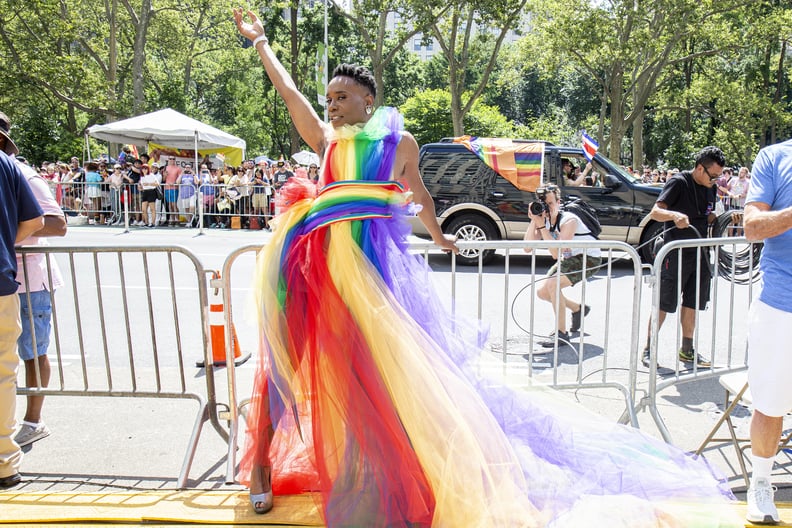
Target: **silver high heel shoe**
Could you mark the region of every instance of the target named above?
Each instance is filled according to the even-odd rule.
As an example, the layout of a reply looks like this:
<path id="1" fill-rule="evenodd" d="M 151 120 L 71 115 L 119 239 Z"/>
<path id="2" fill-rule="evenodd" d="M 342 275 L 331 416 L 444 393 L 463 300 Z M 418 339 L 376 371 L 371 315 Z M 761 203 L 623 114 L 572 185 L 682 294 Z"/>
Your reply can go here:
<path id="1" fill-rule="evenodd" d="M 267 479 L 269 484 L 270 490 L 259 494 L 254 494 L 251 490 L 250 495 L 250 501 L 254 511 L 257 514 L 264 514 L 268 512 L 273 508 L 274 500 L 274 496 L 271 484 L 271 467 Z M 265 467 L 258 467 L 253 470 L 256 471 L 262 472 Z M 262 480 L 262 486 L 263 484 L 263 477 Z"/>

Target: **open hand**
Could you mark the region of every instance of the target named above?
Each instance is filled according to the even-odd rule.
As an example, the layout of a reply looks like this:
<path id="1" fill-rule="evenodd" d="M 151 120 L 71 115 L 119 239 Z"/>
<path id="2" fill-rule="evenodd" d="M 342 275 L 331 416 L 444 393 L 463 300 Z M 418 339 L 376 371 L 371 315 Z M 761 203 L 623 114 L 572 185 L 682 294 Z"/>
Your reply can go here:
<path id="1" fill-rule="evenodd" d="M 245 13 L 242 8 L 233 8 L 233 16 L 238 30 L 241 35 L 252 41 L 256 38 L 265 34 L 264 28 L 260 20 L 252 11 L 248 10 L 246 13 L 251 22 L 249 23 L 245 22 L 244 19 Z"/>

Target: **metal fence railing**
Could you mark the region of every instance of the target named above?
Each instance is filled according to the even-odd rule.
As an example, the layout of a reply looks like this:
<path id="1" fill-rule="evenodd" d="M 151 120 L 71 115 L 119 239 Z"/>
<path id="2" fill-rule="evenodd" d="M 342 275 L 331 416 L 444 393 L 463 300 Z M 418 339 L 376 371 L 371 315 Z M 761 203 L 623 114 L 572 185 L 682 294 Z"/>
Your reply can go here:
<path id="1" fill-rule="evenodd" d="M 489 374 L 523 375 L 526 382 L 537 381 L 557 389 L 617 391 L 623 404 L 622 419 L 638 426 L 633 403 L 636 383 L 642 266 L 636 250 L 625 243 L 603 241 L 503 242 L 459 242 L 460 247 L 474 249 L 495 249 L 503 255 L 502 261 L 485 269 L 481 264 L 476 268 L 457 266 L 455 259 L 450 259 L 450 273 L 432 274 L 448 309 L 461 319 L 485 320 L 490 329 L 490 337 L 481 357 L 480 368 Z M 596 276 L 575 286 L 571 295 L 594 308 L 590 316 L 583 319 L 580 331 L 570 342 L 556 341 L 550 349 L 538 344 L 554 329 L 556 315 L 549 304 L 536 298 L 536 285 L 554 262 L 546 253 L 527 255 L 523 249 L 544 250 L 548 248 L 600 248 L 603 257 Z M 212 285 L 223 288 L 226 319 L 227 350 L 231 350 L 230 340 L 240 298 L 235 302 L 231 293 L 250 283 L 251 275 L 238 273 L 236 269 L 240 261 L 257 253 L 262 246 L 252 245 L 237 249 L 228 256 L 223 267 L 222 281 Z M 229 392 L 230 426 L 226 480 L 232 481 L 238 440 L 239 416 L 244 417 L 249 398 L 240 392 L 237 372 L 229 356 L 227 371 Z M 437 255 L 436 246 L 427 241 L 409 244 L 412 251 L 426 259 L 449 258 Z M 637 314 L 629 325 L 624 324 L 623 313 Z M 615 293 L 614 286 L 618 281 L 620 294 Z M 625 287 L 631 292 L 627 297 L 623 293 Z"/>
<path id="2" fill-rule="evenodd" d="M 650 313 L 652 339 L 650 349 L 650 374 L 645 396 L 635 404 L 637 410 L 648 410 L 665 440 L 671 442 L 673 437 L 665 424 L 659 410 L 657 395 L 668 388 L 693 381 L 719 377 L 724 374 L 747 369 L 747 325 L 738 323 L 745 320 L 754 294 L 753 284 L 759 279 L 758 267 L 761 244 L 747 242 L 742 236 L 721 238 L 674 241 L 663 246 L 657 254 L 649 280 L 652 290 Z M 710 299 L 707 310 L 696 310 L 693 343 L 694 351 L 711 361 L 712 367 L 700 367 L 696 361 L 683 369 L 676 357 L 682 341 L 682 328 L 681 317 L 677 318 L 672 329 L 668 323 L 659 333 L 660 295 L 660 283 L 665 259 L 671 259 L 677 271 L 677 298 L 681 298 L 682 285 L 680 279 L 683 270 L 682 261 L 684 257 L 694 260 L 695 297 L 706 285 L 701 282 L 701 268 L 709 265 L 711 274 Z M 692 252 L 684 256 L 681 250 Z"/>
<path id="3" fill-rule="evenodd" d="M 46 282 L 52 304 L 52 329 L 48 355 L 55 361 L 49 386 L 44 388 L 38 362 L 34 362 L 36 384 L 17 388 L 20 395 L 182 399 L 196 400 L 198 406 L 178 480 L 179 488 L 185 488 L 203 424 L 209 421 L 224 440 L 229 436 L 217 417 L 222 409 L 217 402 L 214 377 L 210 370 L 202 382 L 193 375 L 188 354 L 197 354 L 211 365 L 212 358 L 208 339 L 206 274 L 198 260 L 190 251 L 180 247 L 75 247 L 31 246 L 18 249 L 26 279 L 35 264 L 30 258 L 41 254 L 47 267 Z M 63 276 L 63 286 L 53 290 L 53 265 L 57 262 Z"/>
<path id="4" fill-rule="evenodd" d="M 207 228 L 237 228 L 258 229 L 265 228 L 274 213 L 274 202 L 271 188 L 259 185 L 231 186 L 223 184 L 204 183 L 196 186 L 184 184 L 160 186 L 161 195 L 148 202 L 141 186 L 136 184 L 123 184 L 119 186 L 103 183 L 70 182 L 66 183 L 51 183 L 51 189 L 72 224 L 131 226 L 153 225 L 158 226 L 173 225 Z"/>
<path id="5" fill-rule="evenodd" d="M 538 383 L 561 390 L 615 393 L 621 405 L 613 406 L 613 419 L 638 427 L 637 413 L 648 411 L 666 441 L 672 440 L 658 409 L 658 394 L 670 387 L 746 368 L 745 325 L 735 324 L 743 320 L 752 296 L 758 261 L 758 249 L 740 236 L 669 243 L 662 247 L 653 267 L 642 266 L 637 250 L 619 241 L 532 241 L 460 242 L 465 248 L 497 251 L 489 266 L 457 266 L 455 258 L 442 254 L 429 242 L 411 242 L 410 251 L 433 267 L 432 281 L 447 309 L 459 320 L 482 320 L 490 329 L 488 341 L 480 354 L 479 369 L 486 376 L 507 376 L 510 382 Z M 202 427 L 208 420 L 226 442 L 226 482 L 234 482 L 240 423 L 249 402 L 242 388 L 251 385 L 254 368 L 235 369 L 234 354 L 240 343 L 245 351 L 258 349 L 261 338 L 254 315 L 247 302 L 259 244 L 237 248 L 226 257 L 220 276 L 203 269 L 195 256 L 182 247 L 22 247 L 20 254 L 39 253 L 62 264 L 65 285 L 53 294 L 53 329 L 50 350 L 58 365 L 49 388 L 20 387 L 19 394 L 195 399 L 199 404 L 178 484 L 184 488 Z M 715 267 L 710 308 L 696 314 L 695 349 L 713 360 L 714 368 L 681 368 L 676 356 L 682 329 L 669 321 L 658 335 L 658 291 L 655 287 L 648 303 L 645 283 L 658 284 L 662 259 L 683 247 L 699 252 L 711 251 Z M 544 347 L 539 344 L 554 330 L 558 312 L 536 294 L 555 260 L 547 253 L 550 248 L 600 249 L 601 258 L 596 275 L 562 292 L 592 309 L 577 333 Z M 208 286 L 222 294 L 228 404 L 219 402 L 214 369 L 208 368 L 204 380 L 188 375 L 187 351 L 200 351 L 206 366 L 215 362 L 219 351 L 211 351 Z M 649 318 L 652 322 L 651 362 L 648 373 L 640 369 L 642 349 L 641 331 Z M 657 366 L 669 364 L 675 368 L 663 370 Z M 585 268 L 595 266 L 585 258 Z"/>

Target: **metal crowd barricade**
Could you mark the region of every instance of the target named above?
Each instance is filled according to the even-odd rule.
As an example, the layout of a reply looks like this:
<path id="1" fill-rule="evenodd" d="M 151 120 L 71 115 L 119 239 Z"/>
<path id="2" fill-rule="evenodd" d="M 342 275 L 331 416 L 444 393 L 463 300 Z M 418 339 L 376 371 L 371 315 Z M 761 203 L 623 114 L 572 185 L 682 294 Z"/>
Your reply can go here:
<path id="1" fill-rule="evenodd" d="M 59 199 L 59 204 L 66 214 L 70 225 L 83 225 L 87 224 L 106 225 L 131 225 L 142 211 L 141 195 L 135 184 L 124 184 L 118 188 L 105 182 L 99 183 L 76 182 L 56 183 L 50 182 L 51 188 L 55 189 L 54 196 Z"/>
<path id="2" fill-rule="evenodd" d="M 228 413 L 225 417 L 229 423 L 228 449 L 226 461 L 226 483 L 235 483 L 236 459 L 239 435 L 239 416 L 242 409 L 249 401 L 249 397 L 240 402 L 239 398 L 236 371 L 233 354 L 234 346 L 232 341 L 235 331 L 233 315 L 232 278 L 234 271 L 234 265 L 241 256 L 250 253 L 257 253 L 264 247 L 260 245 L 249 245 L 238 248 L 229 255 L 224 262 L 221 274 L 222 278 L 213 280 L 211 284 L 213 288 L 218 288 L 222 289 L 224 312 L 224 333 L 226 341 L 225 351 L 226 355 L 228 398 Z M 240 277 L 243 285 L 247 287 L 251 284 L 253 276 Z"/>
<path id="3" fill-rule="evenodd" d="M 271 188 L 258 185 L 233 186 L 224 184 L 202 184 L 200 188 L 201 194 L 201 211 L 204 227 L 254 228 L 253 219 L 258 223 L 258 228 L 265 228 L 273 214 L 273 194 L 267 194 L 267 189 L 272 192 Z"/>
<path id="4" fill-rule="evenodd" d="M 668 388 L 684 383 L 716 377 L 747 368 L 746 325 L 734 322 L 745 321 L 753 296 L 753 284 L 758 278 L 758 262 L 761 245 L 749 242 L 743 237 L 716 238 L 673 241 L 664 245 L 657 254 L 649 280 L 652 287 L 651 323 L 650 374 L 645 396 L 636 404 L 636 411 L 648 410 L 664 439 L 670 444 L 672 437 L 660 414 L 657 401 L 659 393 Z M 659 333 L 660 283 L 664 261 L 667 257 L 681 263 L 682 253 L 679 249 L 688 249 L 696 253 L 695 294 L 697 299 L 701 288 L 700 275 L 701 267 L 710 265 L 713 270 L 709 305 L 706 311 L 695 311 L 695 326 L 693 349 L 699 354 L 711 359 L 712 368 L 702 367 L 695 364 L 690 368 L 681 368 L 677 356 L 682 340 L 681 317 L 677 317 L 673 330 L 670 316 Z M 681 302 L 681 285 L 677 276 L 677 297 Z M 677 270 L 680 275 L 682 265 L 677 265 Z M 671 369 L 660 365 L 675 365 Z M 709 259 L 703 258 L 710 252 Z"/>
<path id="5" fill-rule="evenodd" d="M 267 226 L 274 213 L 274 196 L 272 188 L 256 185 L 232 186 L 220 183 L 182 184 L 167 185 L 163 182 L 160 188 L 164 196 L 155 202 L 155 217 L 147 222 L 157 225 L 175 225 L 208 228 L 214 227 L 260 229 Z M 137 225 L 143 218 L 143 205 L 140 185 L 126 183 L 118 187 L 106 182 L 95 183 L 79 182 L 69 182 L 65 183 L 49 182 L 53 191 L 69 220 L 69 225 L 109 225 L 129 227 Z M 167 191 L 175 191 L 169 196 Z"/>
<path id="6" fill-rule="evenodd" d="M 432 277 L 448 308 L 459 320 L 484 320 L 491 327 L 490 338 L 481 357 L 481 372 L 488 376 L 507 375 L 512 379 L 522 376 L 526 383 L 535 382 L 558 389 L 575 390 L 585 389 L 616 391 L 625 405 L 620 419 L 638 427 L 634 404 L 637 373 L 642 270 L 640 258 L 634 248 L 622 242 L 600 241 L 491 241 L 487 242 L 459 242 L 460 247 L 497 250 L 500 262 L 484 267 L 480 259 L 478 267 L 460 267 L 455 259 L 442 255 L 431 242 L 412 242 L 409 250 L 430 260 L 436 270 Z M 549 248 L 571 248 L 600 248 L 603 257 L 598 274 L 564 293 L 593 307 L 591 316 L 583 318 L 580 332 L 569 344 L 558 341 L 550 350 L 536 348 L 538 331 L 547 334 L 554 330 L 556 317 L 549 303 L 536 299 L 537 284 L 555 262 L 545 251 Z M 262 246 L 250 245 L 235 250 L 224 262 L 221 280 L 213 281 L 212 286 L 222 288 L 226 313 L 225 324 L 229 397 L 229 437 L 226 480 L 232 483 L 236 462 L 239 421 L 249 400 L 238 395 L 239 381 L 233 363 L 231 338 L 235 315 L 231 293 L 236 283 L 248 288 L 253 277 L 234 275 L 235 265 L 242 255 L 259 251 Z M 617 280 L 630 289 L 631 296 L 615 296 L 613 286 Z M 632 314 L 629 325 L 623 324 L 623 313 Z M 496 304 L 485 304 L 484 291 L 489 299 L 496 298 Z M 534 251 L 529 255 L 524 252 L 525 247 Z M 246 368 L 244 374 L 252 374 L 252 369 Z"/>
<path id="7" fill-rule="evenodd" d="M 172 399 L 192 399 L 199 403 L 178 480 L 178 487 L 185 488 L 203 425 L 208 421 L 225 441 L 229 435 L 220 423 L 214 378 L 210 368 L 203 382 L 197 381 L 189 368 L 187 354 L 200 353 L 207 365 L 212 363 L 209 334 L 206 274 L 196 256 L 180 246 L 67 247 L 47 246 L 29 246 L 18 249 L 27 280 L 29 276 L 30 255 L 41 254 L 47 265 L 46 284 L 52 285 L 54 280 L 52 263 L 57 261 L 63 276 L 63 286 L 54 291 L 49 287 L 52 304 L 52 335 L 47 355 L 54 363 L 50 387 L 42 388 L 40 368 L 35 361 L 37 386 L 17 388 L 20 395 L 110 397 Z"/>

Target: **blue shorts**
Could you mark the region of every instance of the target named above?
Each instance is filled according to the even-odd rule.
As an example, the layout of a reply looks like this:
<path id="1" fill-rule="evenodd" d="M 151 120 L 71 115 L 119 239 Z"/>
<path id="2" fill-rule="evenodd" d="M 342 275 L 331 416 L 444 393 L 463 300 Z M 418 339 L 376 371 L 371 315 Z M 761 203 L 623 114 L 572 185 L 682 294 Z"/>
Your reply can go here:
<path id="1" fill-rule="evenodd" d="M 41 291 L 29 293 L 32 310 L 38 356 L 46 355 L 50 340 L 52 308 L 50 294 L 46 289 Z M 22 360 L 30 360 L 34 359 L 33 348 L 33 340 L 30 325 L 30 313 L 28 309 L 28 293 L 19 293 L 22 332 L 18 340 L 18 354 Z"/>
<path id="2" fill-rule="evenodd" d="M 166 203 L 173 203 L 177 202 L 179 190 L 177 189 L 166 189 L 164 195 Z"/>

